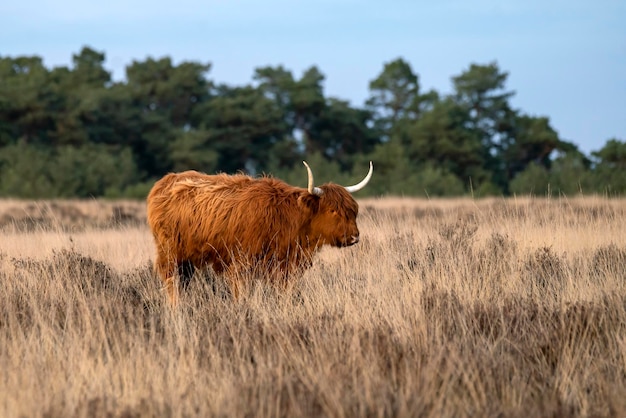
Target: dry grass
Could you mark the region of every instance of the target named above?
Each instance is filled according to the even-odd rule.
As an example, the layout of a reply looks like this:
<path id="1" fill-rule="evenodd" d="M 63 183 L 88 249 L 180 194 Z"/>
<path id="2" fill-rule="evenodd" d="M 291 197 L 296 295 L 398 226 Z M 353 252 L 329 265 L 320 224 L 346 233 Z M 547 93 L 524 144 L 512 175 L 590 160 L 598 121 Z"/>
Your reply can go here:
<path id="1" fill-rule="evenodd" d="M 143 204 L 127 202 L 0 202 L 1 232 L 0 251 L 0 412 L 1 417 L 286 416 L 471 416 L 492 417 L 626 416 L 626 201 L 592 198 L 544 200 L 527 198 L 515 200 L 463 200 L 433 201 L 394 199 L 361 201 L 361 244 L 345 250 L 324 249 L 313 266 L 286 294 L 254 282 L 238 303 L 229 298 L 218 281 L 194 280 L 177 311 L 169 311 L 157 279 L 151 275 L 152 240 L 143 222 Z M 123 207 L 127 216 L 114 215 L 116 207 Z M 38 209 L 49 216 L 33 216 Z"/>

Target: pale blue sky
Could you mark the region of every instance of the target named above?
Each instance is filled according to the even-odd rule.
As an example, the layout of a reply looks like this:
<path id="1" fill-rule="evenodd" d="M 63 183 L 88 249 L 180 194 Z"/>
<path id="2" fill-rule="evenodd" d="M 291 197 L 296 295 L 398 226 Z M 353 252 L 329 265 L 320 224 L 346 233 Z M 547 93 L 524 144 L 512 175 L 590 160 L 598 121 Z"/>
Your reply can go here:
<path id="1" fill-rule="evenodd" d="M 325 95 L 350 100 L 354 106 L 362 106 L 368 95 L 368 82 L 380 73 L 384 63 L 400 57 L 408 61 L 419 76 L 423 92 L 432 88 L 442 93 L 451 92 L 451 77 L 459 74 L 473 63 L 482 64 L 497 61 L 500 69 L 509 72 L 508 89 L 516 91 L 512 105 L 530 115 L 550 117 L 553 126 L 563 138 L 578 144 L 585 153 L 598 149 L 612 136 L 626 141 L 626 0 L 441 0 L 437 1 L 309 0 L 177 0 L 119 0 L 97 1 L 75 0 L 7 0 L 0 3 L 0 56 L 39 55 L 48 66 L 69 65 L 73 54 L 86 45 L 107 54 L 106 66 L 117 80 L 124 78 L 124 67 L 133 61 L 169 56 L 177 63 L 186 60 L 213 63 L 208 77 L 219 83 L 238 85 L 251 83 L 254 67 L 282 65 L 299 77 L 306 68 L 316 64 L 325 76 Z"/>

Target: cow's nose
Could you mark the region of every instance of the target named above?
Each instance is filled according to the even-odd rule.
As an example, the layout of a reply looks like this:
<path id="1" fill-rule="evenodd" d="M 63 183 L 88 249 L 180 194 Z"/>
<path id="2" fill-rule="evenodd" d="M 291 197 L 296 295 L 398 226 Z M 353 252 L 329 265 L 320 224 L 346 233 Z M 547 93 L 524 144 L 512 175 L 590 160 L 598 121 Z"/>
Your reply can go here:
<path id="1" fill-rule="evenodd" d="M 350 245 L 353 245 L 359 242 L 359 235 L 352 235 L 350 241 Z"/>

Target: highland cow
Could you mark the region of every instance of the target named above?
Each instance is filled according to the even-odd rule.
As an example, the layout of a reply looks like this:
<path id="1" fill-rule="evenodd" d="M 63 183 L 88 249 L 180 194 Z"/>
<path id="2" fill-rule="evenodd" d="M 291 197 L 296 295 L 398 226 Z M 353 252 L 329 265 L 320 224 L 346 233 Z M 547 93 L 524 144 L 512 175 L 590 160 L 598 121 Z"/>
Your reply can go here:
<path id="1" fill-rule="evenodd" d="M 359 184 L 345 187 L 330 182 L 315 188 L 313 174 L 308 164 L 304 162 L 308 175 L 308 188 L 293 187 L 278 179 L 270 177 L 254 178 L 243 174 L 231 175 L 221 174 L 209 175 L 194 171 L 168 174 L 155 183 L 147 198 L 147 219 L 156 243 L 157 254 L 155 262 L 155 270 L 163 282 L 171 303 L 177 305 L 180 281 L 187 283 L 196 269 L 211 266 L 216 274 L 225 278 L 234 297 L 238 297 L 240 282 L 247 273 L 254 272 L 270 281 L 287 283 L 290 275 L 311 266 L 314 254 L 323 246 L 347 247 L 359 242 L 359 232 L 356 221 L 359 206 L 350 194 L 364 188 L 374 172 L 371 161 L 368 174 Z"/>

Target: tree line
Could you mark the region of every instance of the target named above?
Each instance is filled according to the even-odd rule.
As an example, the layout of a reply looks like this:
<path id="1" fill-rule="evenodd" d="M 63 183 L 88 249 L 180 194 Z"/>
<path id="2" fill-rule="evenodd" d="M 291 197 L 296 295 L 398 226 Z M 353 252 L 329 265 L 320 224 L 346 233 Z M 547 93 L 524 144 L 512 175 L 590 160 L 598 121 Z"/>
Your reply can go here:
<path id="1" fill-rule="evenodd" d="M 255 175 L 270 173 L 296 185 L 306 185 L 306 173 L 301 162 L 305 158 L 313 168 L 318 182 L 329 181 L 346 184 L 364 177 L 369 159 L 375 162 L 375 176 L 361 195 L 446 196 L 472 194 L 476 196 L 559 193 L 600 193 L 614 195 L 626 193 L 626 142 L 610 137 L 602 148 L 585 156 L 574 143 L 561 139 L 547 116 L 532 116 L 510 106 L 514 92 L 506 89 L 508 74 L 495 63 L 473 64 L 452 78 L 453 92 L 446 95 L 421 88 L 418 75 L 402 57 L 384 64 L 381 72 L 369 83 L 369 97 L 360 108 L 343 99 L 324 96 L 324 74 L 314 65 L 298 77 L 282 66 L 255 68 L 250 85 L 236 86 L 216 83 L 209 78 L 210 63 L 182 62 L 175 66 L 169 57 L 133 62 L 126 67 L 125 81 L 114 82 L 104 66 L 105 53 L 86 47 L 72 57 L 72 66 L 47 69 L 39 56 L 0 57 L 0 196 L 31 198 L 74 197 L 144 197 L 154 181 L 167 172 L 194 169 L 209 173 L 245 171 Z"/>

